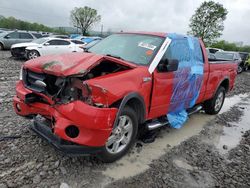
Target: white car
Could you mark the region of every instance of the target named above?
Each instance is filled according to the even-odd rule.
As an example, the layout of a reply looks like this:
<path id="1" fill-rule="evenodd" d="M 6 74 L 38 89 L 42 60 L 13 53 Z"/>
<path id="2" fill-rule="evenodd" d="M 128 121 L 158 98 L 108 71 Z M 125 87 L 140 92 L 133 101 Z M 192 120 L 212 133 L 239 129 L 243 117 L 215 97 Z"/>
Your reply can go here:
<path id="1" fill-rule="evenodd" d="M 33 59 L 37 57 L 47 55 L 64 53 L 71 52 L 81 52 L 83 51 L 82 46 L 85 43 L 81 44 L 77 44 L 73 42 L 68 39 L 50 38 L 42 38 L 35 40 L 30 43 L 24 43 L 12 46 L 12 50 L 10 51 L 14 51 L 15 48 L 25 48 L 25 57 L 28 59 Z"/>

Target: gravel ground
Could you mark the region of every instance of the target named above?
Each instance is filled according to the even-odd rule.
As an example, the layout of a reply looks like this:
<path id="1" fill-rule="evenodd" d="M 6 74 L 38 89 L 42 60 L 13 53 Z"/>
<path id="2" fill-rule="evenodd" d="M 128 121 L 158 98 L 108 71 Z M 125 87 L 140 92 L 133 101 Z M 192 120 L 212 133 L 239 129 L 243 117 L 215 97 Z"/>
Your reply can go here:
<path id="1" fill-rule="evenodd" d="M 199 134 L 192 136 L 179 144 L 173 147 L 169 145 L 169 149 L 162 155 L 150 163 L 148 169 L 128 178 L 115 180 L 114 178 L 107 177 L 105 173 L 110 166 L 117 167 L 122 165 L 118 163 L 112 164 L 104 164 L 92 157 L 68 157 L 58 152 L 35 134 L 29 130 L 28 125 L 32 121 L 18 116 L 12 110 L 12 98 L 15 93 L 15 83 L 18 78 L 20 68 L 24 61 L 11 58 L 9 51 L 0 51 L 0 188 L 13 187 L 103 187 L 215 187 L 250 187 L 250 128 L 246 127 L 241 132 L 239 144 L 231 149 L 226 143 L 222 148 L 218 148 L 216 143 L 223 134 L 224 127 L 233 130 L 241 125 L 245 117 L 249 114 L 250 104 L 246 96 L 244 102 L 238 104 L 234 107 L 222 114 L 215 116 L 212 120 L 207 123 Z M 227 95 L 232 96 L 250 92 L 250 73 L 244 73 L 237 76 L 235 89 Z M 133 157 L 137 160 L 141 160 L 138 156 L 143 149 L 146 149 L 151 146 L 138 141 L 134 150 L 128 155 Z M 160 131 L 171 131 L 169 127 Z M 2 139 L 4 136 L 12 136 L 8 139 Z M 128 172 L 132 170 L 125 165 Z"/>

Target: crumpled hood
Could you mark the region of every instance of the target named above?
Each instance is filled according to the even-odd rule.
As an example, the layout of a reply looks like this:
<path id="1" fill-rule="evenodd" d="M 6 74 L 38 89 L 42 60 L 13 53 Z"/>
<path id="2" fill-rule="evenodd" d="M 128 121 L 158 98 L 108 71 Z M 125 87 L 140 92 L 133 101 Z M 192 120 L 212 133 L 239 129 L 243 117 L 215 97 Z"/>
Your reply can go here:
<path id="1" fill-rule="evenodd" d="M 40 44 L 29 42 L 25 43 L 18 43 L 11 46 L 11 48 L 15 48 L 24 47 L 34 46 L 38 46 Z"/>
<path id="2" fill-rule="evenodd" d="M 97 64 L 103 59 L 111 60 L 111 61 L 128 66 L 132 68 L 137 66 L 131 63 L 121 60 L 110 57 L 95 54 L 91 53 L 84 53 L 80 52 L 78 53 L 69 53 L 57 55 L 44 56 L 34 59 L 28 61 L 24 64 L 24 68 L 27 68 L 36 72 L 46 73 L 58 76 L 68 76 L 73 75 L 82 74 L 84 73 Z"/>

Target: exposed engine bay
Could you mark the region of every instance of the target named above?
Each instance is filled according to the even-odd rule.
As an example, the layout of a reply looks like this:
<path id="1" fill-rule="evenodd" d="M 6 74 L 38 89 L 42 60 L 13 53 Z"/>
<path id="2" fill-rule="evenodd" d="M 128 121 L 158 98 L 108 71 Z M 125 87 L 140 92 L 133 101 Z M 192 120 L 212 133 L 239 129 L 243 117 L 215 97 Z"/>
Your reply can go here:
<path id="1" fill-rule="evenodd" d="M 47 96 L 51 97 L 53 101 L 58 104 L 63 104 L 68 103 L 72 101 L 79 100 L 83 101 L 88 104 L 99 107 L 106 107 L 107 103 L 105 98 L 105 94 L 107 91 L 99 86 L 89 86 L 86 81 L 95 78 L 131 69 L 131 68 L 105 59 L 88 71 L 81 74 L 69 76 L 64 78 L 46 74 L 40 74 L 32 72 L 28 70 L 24 71 L 24 75 L 23 76 L 26 87 L 30 89 L 46 95 Z M 41 102 L 41 97 L 39 97 L 39 102 Z M 32 102 L 38 102 L 33 99 Z M 97 103 L 94 99 L 98 99 Z"/>

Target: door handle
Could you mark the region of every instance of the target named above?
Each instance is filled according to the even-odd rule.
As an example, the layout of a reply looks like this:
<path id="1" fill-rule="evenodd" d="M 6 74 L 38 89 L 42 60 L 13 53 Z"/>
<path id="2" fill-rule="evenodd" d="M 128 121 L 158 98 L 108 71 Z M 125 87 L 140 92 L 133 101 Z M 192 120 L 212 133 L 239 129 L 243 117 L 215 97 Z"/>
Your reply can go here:
<path id="1" fill-rule="evenodd" d="M 152 80 L 151 77 L 143 77 L 143 82 L 148 82 Z"/>

